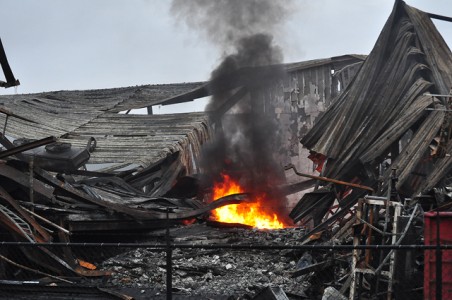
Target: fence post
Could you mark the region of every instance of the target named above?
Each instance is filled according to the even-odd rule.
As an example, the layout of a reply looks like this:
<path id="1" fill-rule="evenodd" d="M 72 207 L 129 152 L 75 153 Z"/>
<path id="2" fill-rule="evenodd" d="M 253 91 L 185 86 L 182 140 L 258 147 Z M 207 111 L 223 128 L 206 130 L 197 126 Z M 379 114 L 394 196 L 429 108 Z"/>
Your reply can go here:
<path id="1" fill-rule="evenodd" d="M 440 213 L 438 209 L 436 212 L 436 235 L 437 239 L 436 250 L 436 300 L 441 300 L 442 298 L 442 252 L 440 247 L 441 243 L 440 238 L 440 217 L 439 215 Z"/>
<path id="2" fill-rule="evenodd" d="M 172 251 L 170 237 L 170 231 L 169 210 L 169 206 L 166 211 L 166 276 L 166 288 L 167 300 L 172 300 Z"/>

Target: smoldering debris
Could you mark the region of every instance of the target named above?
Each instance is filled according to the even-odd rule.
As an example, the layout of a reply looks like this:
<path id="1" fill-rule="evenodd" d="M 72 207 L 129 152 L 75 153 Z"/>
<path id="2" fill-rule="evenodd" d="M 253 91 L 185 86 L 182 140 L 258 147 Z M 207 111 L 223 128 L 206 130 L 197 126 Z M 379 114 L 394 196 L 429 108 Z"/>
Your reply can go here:
<path id="1" fill-rule="evenodd" d="M 200 297 L 212 295 L 234 296 L 243 299 L 249 299 L 267 286 L 281 287 L 287 294 L 305 298 L 312 284 L 307 280 L 311 275 L 291 279 L 291 275 L 297 268 L 299 256 L 291 250 L 260 251 L 256 250 L 244 251 L 197 249 L 175 249 L 173 253 L 173 289 L 184 295 L 196 295 Z M 125 284 L 137 288 L 147 288 L 150 284 L 162 293 L 166 291 L 166 277 L 165 254 L 155 252 L 150 249 L 136 249 L 109 259 L 103 263 L 102 268 L 113 270 L 113 274 L 109 280 L 112 285 Z M 283 243 L 298 244 L 304 233 L 303 229 L 295 228 L 266 231 L 234 228 L 228 229 L 207 228 L 201 224 L 179 229 L 172 232 L 172 238 L 175 244 L 182 243 L 204 243 L 208 244 L 221 242 L 248 243 L 276 245 Z M 201 228 L 205 228 L 202 234 L 192 234 Z"/>

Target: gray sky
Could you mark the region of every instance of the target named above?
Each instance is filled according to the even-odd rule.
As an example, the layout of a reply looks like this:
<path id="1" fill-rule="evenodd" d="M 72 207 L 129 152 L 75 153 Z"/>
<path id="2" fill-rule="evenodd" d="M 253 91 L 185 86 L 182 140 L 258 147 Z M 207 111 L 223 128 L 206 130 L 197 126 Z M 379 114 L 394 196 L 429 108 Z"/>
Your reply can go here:
<path id="1" fill-rule="evenodd" d="M 186 27 L 183 22 L 178 22 L 170 12 L 171 0 L 0 0 L 0 34 L 10 64 L 15 76 L 22 82 L 16 93 L 30 93 L 46 91 L 120 87 L 136 85 L 199 81 L 207 80 L 211 71 L 219 62 L 222 56 L 221 50 L 201 38 L 199 34 Z M 285 63 L 348 54 L 369 54 L 394 4 L 394 0 L 295 0 L 297 8 L 287 21 L 284 34 L 275 37 L 276 43 L 283 47 Z M 452 3 L 448 0 L 406 0 L 408 4 L 423 10 L 452 17 Z M 434 21 L 448 44 L 452 46 L 452 22 Z M 14 88 L 0 89 L 0 94 L 12 94 L 16 92 Z M 0 80 L 4 79 L 0 73 Z"/>

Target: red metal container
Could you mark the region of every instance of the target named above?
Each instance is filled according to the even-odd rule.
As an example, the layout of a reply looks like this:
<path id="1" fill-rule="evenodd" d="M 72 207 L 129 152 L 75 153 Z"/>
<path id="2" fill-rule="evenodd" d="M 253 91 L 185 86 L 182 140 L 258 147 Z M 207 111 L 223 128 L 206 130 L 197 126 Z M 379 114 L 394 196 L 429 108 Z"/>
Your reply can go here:
<path id="1" fill-rule="evenodd" d="M 452 212 L 439 212 L 439 217 L 437 217 L 437 212 L 428 212 L 424 214 L 424 245 L 437 245 L 437 222 L 439 219 L 439 226 L 440 244 L 452 244 Z M 436 250 L 426 250 L 424 260 L 424 299 L 436 299 Z M 442 250 L 442 299 L 452 299 L 452 250 Z"/>

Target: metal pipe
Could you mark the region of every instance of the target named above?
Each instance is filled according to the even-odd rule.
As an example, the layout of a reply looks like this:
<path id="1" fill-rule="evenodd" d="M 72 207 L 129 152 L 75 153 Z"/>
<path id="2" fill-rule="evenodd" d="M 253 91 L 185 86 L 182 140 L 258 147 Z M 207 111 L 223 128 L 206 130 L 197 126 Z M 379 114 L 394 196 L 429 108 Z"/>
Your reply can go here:
<path id="1" fill-rule="evenodd" d="M 29 194 L 30 203 L 32 204 L 32 209 L 34 212 L 34 170 L 34 157 L 31 157 L 29 164 L 29 183 L 30 187 Z"/>
<path id="2" fill-rule="evenodd" d="M 10 264 L 14 265 L 16 267 L 32 272 L 36 274 L 42 275 L 60 281 L 70 284 L 74 284 L 74 282 L 67 280 L 63 278 L 46 273 L 43 272 L 39 270 L 33 269 L 27 266 L 19 264 L 13 261 L 2 255 L 0 255 L 0 259 L 5 261 Z"/>
<path id="3" fill-rule="evenodd" d="M 438 97 L 452 97 L 452 94 L 436 94 L 424 93 L 423 96 L 427 96 Z"/>
<path id="4" fill-rule="evenodd" d="M 294 169 L 295 174 L 301 176 L 314 179 L 337 184 L 342 185 L 353 187 L 366 190 L 371 192 L 373 193 L 375 192 L 373 188 L 366 186 L 358 184 L 342 181 L 325 177 L 319 176 L 303 173 L 298 172 L 295 167 L 294 165 L 289 165 L 284 168 L 286 170 Z"/>
<path id="5" fill-rule="evenodd" d="M 8 119 L 9 115 L 7 114 L 6 113 L 5 121 L 2 134 L 5 135 L 6 130 L 7 126 Z"/>
<path id="6" fill-rule="evenodd" d="M 414 209 L 402 234 L 394 245 L 395 246 L 399 246 L 401 243 L 406 234 L 417 211 L 418 207 L 417 204 Z M 381 271 L 384 265 L 390 257 L 395 248 L 393 249 L 390 250 L 390 251 L 380 264 L 378 268 L 375 270 L 375 274 L 379 274 Z"/>
<path id="7" fill-rule="evenodd" d="M 427 108 L 423 110 L 430 111 L 439 111 L 452 112 L 452 110 L 450 109 L 439 109 L 431 108 Z"/>
<path id="8" fill-rule="evenodd" d="M 384 200 L 384 201 L 388 200 L 388 197 L 376 196 L 370 195 L 366 195 L 365 194 L 364 199 L 375 200 Z"/>
<path id="9" fill-rule="evenodd" d="M 385 200 L 385 221 L 383 231 L 385 234 L 383 235 L 382 236 L 382 244 L 384 245 L 386 244 L 385 240 L 386 236 L 385 235 L 387 231 L 388 224 L 389 220 L 389 203 L 391 200 L 392 188 L 392 184 L 390 183 L 389 182 L 388 187 L 387 198 L 383 200 Z M 379 273 L 376 272 L 377 276 L 376 281 L 375 293 L 378 293 L 379 288 L 380 278 Z M 383 251 L 379 251 L 379 266 L 382 266 L 383 258 Z M 380 197 L 383 198 L 385 197 Z"/>

